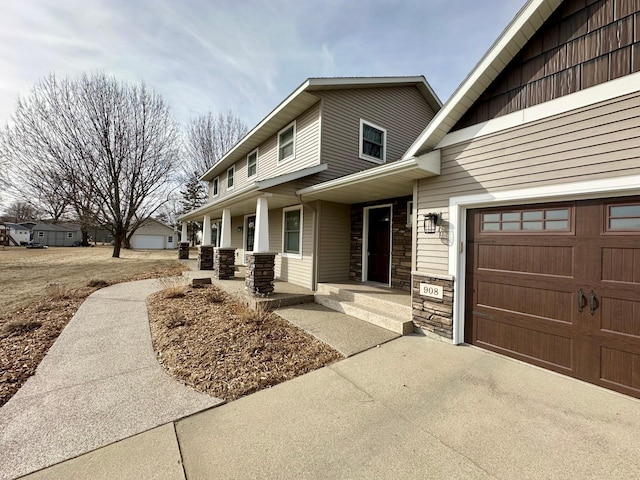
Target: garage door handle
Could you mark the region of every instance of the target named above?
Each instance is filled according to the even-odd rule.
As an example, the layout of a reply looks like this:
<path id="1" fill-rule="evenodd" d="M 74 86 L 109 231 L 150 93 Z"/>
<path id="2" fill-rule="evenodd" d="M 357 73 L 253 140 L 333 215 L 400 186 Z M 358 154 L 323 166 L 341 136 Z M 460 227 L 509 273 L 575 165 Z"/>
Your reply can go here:
<path id="1" fill-rule="evenodd" d="M 582 312 L 586 303 L 586 299 L 584 293 L 582 289 L 580 289 L 578 293 L 578 312 Z"/>
<path id="2" fill-rule="evenodd" d="M 596 295 L 594 291 L 591 291 L 589 296 L 590 314 L 593 315 L 595 314 L 596 304 Z"/>

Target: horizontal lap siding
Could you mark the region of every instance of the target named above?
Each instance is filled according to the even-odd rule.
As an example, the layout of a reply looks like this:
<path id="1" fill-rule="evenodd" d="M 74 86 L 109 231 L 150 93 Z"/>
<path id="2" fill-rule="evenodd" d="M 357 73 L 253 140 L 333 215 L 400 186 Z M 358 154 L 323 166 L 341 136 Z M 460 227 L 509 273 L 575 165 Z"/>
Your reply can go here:
<path id="1" fill-rule="evenodd" d="M 350 233 L 351 209 L 349 205 L 339 204 L 331 202 L 322 202 L 320 206 L 318 250 L 319 262 L 318 282 L 337 282 L 349 280 L 350 249 Z"/>
<path id="2" fill-rule="evenodd" d="M 329 169 L 321 174 L 323 181 L 377 166 L 377 164 L 359 158 L 360 118 L 387 130 L 387 148 L 386 159 L 387 163 L 398 160 L 427 125 L 434 113 L 416 87 L 390 87 L 385 88 L 351 89 L 313 92 L 323 99 L 322 118 L 322 161 L 329 164 Z"/>
<path id="3" fill-rule="evenodd" d="M 640 94 L 634 94 L 581 109 L 511 130 L 479 138 L 466 143 L 444 148 L 442 152 L 442 171 L 440 176 L 419 181 L 418 198 L 419 217 L 429 211 L 442 212 L 445 222 L 439 235 L 426 235 L 418 230 L 417 270 L 444 274 L 448 273 L 448 240 L 446 224 L 450 197 L 573 182 L 640 174 Z"/>
<path id="4" fill-rule="evenodd" d="M 320 101 L 296 119 L 295 153 L 295 158 L 279 165 L 277 157 L 278 151 L 277 134 L 259 147 L 258 172 L 258 179 L 262 180 L 274 177 L 319 164 L 320 160 Z"/>

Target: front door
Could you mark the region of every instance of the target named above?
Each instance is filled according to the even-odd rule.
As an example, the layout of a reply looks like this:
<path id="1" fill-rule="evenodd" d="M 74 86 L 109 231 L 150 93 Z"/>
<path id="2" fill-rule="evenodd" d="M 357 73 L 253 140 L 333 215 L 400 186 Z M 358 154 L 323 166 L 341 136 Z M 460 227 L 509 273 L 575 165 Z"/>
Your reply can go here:
<path id="1" fill-rule="evenodd" d="M 245 259 L 244 263 L 247 264 L 246 257 L 247 253 L 253 252 L 254 246 L 255 235 L 255 231 L 256 215 L 245 216 L 245 224 L 244 228 L 245 234 L 244 251 L 245 255 Z"/>
<path id="2" fill-rule="evenodd" d="M 366 280 L 386 284 L 390 284 L 391 225 L 391 206 L 371 208 L 365 210 L 368 216 L 367 246 L 367 273 Z"/>

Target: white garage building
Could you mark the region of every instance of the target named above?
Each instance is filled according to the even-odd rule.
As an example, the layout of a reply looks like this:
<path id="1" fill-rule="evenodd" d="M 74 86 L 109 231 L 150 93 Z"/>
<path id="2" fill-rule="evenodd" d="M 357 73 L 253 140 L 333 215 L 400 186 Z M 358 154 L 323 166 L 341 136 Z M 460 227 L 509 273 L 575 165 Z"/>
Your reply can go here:
<path id="1" fill-rule="evenodd" d="M 131 239 L 131 247 L 134 249 L 171 249 L 176 248 L 177 242 L 176 232 L 170 227 L 154 219 L 150 219 L 136 230 Z"/>

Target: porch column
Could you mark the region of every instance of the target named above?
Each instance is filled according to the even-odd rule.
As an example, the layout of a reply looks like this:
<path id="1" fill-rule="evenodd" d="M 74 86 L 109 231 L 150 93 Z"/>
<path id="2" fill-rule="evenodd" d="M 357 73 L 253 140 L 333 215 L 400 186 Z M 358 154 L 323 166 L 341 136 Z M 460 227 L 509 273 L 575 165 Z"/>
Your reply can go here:
<path id="1" fill-rule="evenodd" d="M 262 253 L 269 252 L 269 231 L 268 208 L 268 201 L 266 197 L 261 197 L 257 199 L 256 212 L 256 218 L 255 235 L 253 253 Z"/>
<path id="2" fill-rule="evenodd" d="M 188 222 L 184 221 L 181 224 L 181 237 L 178 252 L 179 254 L 178 259 L 189 259 L 189 245 L 188 232 L 187 228 Z"/>
<path id="3" fill-rule="evenodd" d="M 246 255 L 247 261 L 247 269 L 245 279 L 245 287 L 248 292 L 257 297 L 265 297 L 271 295 L 274 290 L 275 264 L 275 254 L 269 251 L 268 203 L 267 197 L 261 197 L 257 199 L 256 212 L 256 225 L 253 252 Z"/>
<path id="4" fill-rule="evenodd" d="M 204 215 L 203 226 L 203 231 L 202 244 L 203 246 L 207 246 L 212 244 L 211 239 L 211 216 L 209 215 Z"/>
<path id="5" fill-rule="evenodd" d="M 213 264 L 214 274 L 214 278 L 221 280 L 230 279 L 234 278 L 235 268 L 235 249 L 231 245 L 231 213 L 229 208 L 224 208 L 222 214 L 220 246 L 214 249 L 214 260 Z"/>
<path id="6" fill-rule="evenodd" d="M 220 246 L 222 248 L 231 248 L 231 216 L 230 209 L 226 208 L 227 209 L 223 209 L 222 220 L 222 224 Z"/>

